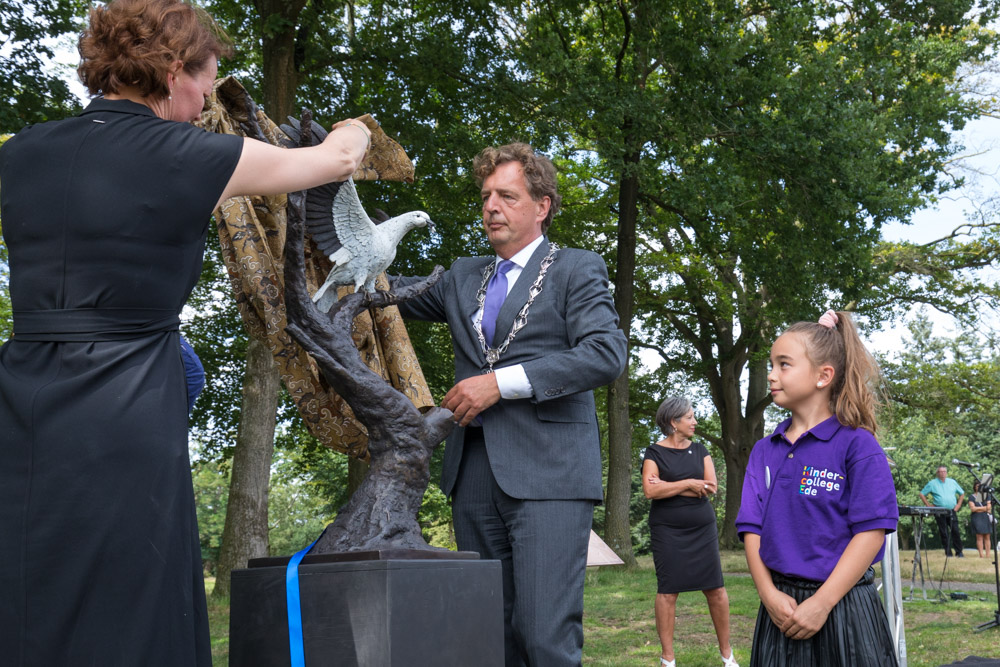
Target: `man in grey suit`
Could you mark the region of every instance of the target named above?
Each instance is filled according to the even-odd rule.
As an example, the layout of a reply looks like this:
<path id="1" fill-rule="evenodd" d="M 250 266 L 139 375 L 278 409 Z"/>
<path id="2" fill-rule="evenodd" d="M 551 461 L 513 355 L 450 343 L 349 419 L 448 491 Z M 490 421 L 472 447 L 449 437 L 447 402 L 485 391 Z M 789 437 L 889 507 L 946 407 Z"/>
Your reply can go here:
<path id="1" fill-rule="evenodd" d="M 601 456 L 593 390 L 614 380 L 626 366 L 626 340 L 618 325 L 604 260 L 592 252 L 554 246 L 544 235 L 560 202 L 553 164 L 524 143 L 485 149 L 473 163 L 481 190 L 484 229 L 497 257 L 459 258 L 428 294 L 400 306 L 405 317 L 449 323 L 455 354 L 456 384 L 441 401 L 459 424 L 447 440 L 441 489 L 452 498 L 457 547 L 501 561 L 504 587 L 505 657 L 507 666 L 551 667 L 581 664 L 583 591 L 588 544 L 594 503 L 602 500 Z"/>

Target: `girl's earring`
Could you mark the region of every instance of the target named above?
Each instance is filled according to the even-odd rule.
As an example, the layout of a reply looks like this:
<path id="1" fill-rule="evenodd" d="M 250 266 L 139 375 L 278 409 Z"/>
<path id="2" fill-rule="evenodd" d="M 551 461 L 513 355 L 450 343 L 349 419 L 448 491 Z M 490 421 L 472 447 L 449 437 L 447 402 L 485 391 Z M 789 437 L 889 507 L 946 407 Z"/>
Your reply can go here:
<path id="1" fill-rule="evenodd" d="M 821 388 L 823 387 L 823 383 L 822 382 L 818 382 L 820 383 L 817 383 L 817 388 Z"/>

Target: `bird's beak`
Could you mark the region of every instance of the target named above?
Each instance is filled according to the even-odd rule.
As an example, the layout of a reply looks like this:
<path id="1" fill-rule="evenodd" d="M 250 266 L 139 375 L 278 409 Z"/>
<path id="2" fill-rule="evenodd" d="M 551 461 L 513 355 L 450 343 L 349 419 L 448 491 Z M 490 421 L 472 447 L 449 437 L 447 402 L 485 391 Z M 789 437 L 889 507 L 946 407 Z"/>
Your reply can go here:
<path id="1" fill-rule="evenodd" d="M 436 230 L 434 223 L 429 219 L 428 218 L 427 226 L 430 234 L 435 234 Z"/>

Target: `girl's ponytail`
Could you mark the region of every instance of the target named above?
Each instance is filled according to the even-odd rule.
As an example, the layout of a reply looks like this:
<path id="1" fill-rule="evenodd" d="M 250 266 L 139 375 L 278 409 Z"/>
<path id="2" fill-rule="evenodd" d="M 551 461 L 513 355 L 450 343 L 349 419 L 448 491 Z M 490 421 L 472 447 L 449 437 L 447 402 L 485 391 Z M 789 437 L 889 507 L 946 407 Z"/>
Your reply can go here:
<path id="1" fill-rule="evenodd" d="M 831 390 L 831 408 L 842 424 L 857 428 L 865 428 L 874 434 L 877 429 L 876 413 L 881 404 L 881 374 L 877 362 L 864 346 L 849 312 L 827 311 L 817 323 L 801 322 L 792 325 L 785 333 L 798 333 L 804 342 L 807 354 L 815 365 L 828 364 L 834 368 L 835 378 Z"/>
<path id="2" fill-rule="evenodd" d="M 882 378 L 877 361 L 865 347 L 849 312 L 837 312 L 838 321 L 837 329 L 843 339 L 844 351 L 844 363 L 843 378 L 838 391 L 831 395 L 834 411 L 841 423 L 850 426 L 864 428 L 875 434 L 877 427 L 877 414 L 882 402 Z"/>

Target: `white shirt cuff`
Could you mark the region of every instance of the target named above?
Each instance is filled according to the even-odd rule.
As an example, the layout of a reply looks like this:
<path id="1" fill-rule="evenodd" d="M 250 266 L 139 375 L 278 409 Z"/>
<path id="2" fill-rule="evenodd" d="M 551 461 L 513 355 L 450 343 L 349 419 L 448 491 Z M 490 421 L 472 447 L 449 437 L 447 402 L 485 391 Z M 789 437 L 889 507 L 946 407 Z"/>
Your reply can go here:
<path id="1" fill-rule="evenodd" d="M 507 399 L 526 399 L 533 396 L 533 389 L 522 366 L 521 364 L 497 369 L 495 371 L 497 384 L 502 398 Z"/>

